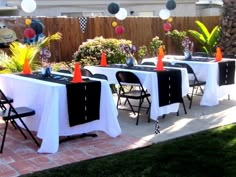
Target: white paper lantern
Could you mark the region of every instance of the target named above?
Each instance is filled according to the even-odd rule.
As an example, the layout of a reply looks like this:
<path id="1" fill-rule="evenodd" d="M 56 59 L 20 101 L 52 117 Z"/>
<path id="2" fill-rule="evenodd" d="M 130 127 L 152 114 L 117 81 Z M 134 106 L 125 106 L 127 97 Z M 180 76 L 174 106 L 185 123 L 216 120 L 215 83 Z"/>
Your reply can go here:
<path id="1" fill-rule="evenodd" d="M 123 20 L 127 17 L 127 13 L 128 14 L 126 9 L 124 8 L 120 8 L 118 12 L 118 13 L 115 14 L 115 17 L 119 20 Z"/>
<path id="2" fill-rule="evenodd" d="M 25 12 L 30 13 L 34 11 L 35 11 L 36 7 L 36 3 L 35 0 L 22 0 L 21 5 L 22 10 Z"/>
<path id="3" fill-rule="evenodd" d="M 170 11 L 167 9 L 162 9 L 161 11 L 160 9 L 159 15 L 162 20 L 165 20 L 169 18 L 170 16 Z"/>

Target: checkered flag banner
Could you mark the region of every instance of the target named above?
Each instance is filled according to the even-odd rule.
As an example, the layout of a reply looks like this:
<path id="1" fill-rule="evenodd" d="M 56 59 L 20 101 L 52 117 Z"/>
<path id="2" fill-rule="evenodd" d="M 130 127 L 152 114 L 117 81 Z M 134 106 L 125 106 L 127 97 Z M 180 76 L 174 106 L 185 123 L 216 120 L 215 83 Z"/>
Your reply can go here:
<path id="1" fill-rule="evenodd" d="M 81 17 L 79 18 L 80 26 L 82 33 L 84 33 L 86 28 L 87 22 L 87 17 Z"/>
<path id="2" fill-rule="evenodd" d="M 156 120 L 155 127 L 155 134 L 159 134 L 160 132 L 160 131 L 159 128 L 160 130 L 159 122 L 160 121 Z"/>

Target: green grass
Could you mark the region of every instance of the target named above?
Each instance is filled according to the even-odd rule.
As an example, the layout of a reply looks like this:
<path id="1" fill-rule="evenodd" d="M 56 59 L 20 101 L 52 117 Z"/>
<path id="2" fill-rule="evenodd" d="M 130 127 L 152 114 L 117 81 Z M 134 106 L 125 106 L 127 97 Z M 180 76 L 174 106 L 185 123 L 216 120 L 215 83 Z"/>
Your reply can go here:
<path id="1" fill-rule="evenodd" d="M 21 176 L 24 177 L 236 177 L 236 124 L 229 125 L 196 134 L 157 144 L 155 144 L 145 148 L 128 151 L 104 157 L 75 163 L 35 173 Z"/>

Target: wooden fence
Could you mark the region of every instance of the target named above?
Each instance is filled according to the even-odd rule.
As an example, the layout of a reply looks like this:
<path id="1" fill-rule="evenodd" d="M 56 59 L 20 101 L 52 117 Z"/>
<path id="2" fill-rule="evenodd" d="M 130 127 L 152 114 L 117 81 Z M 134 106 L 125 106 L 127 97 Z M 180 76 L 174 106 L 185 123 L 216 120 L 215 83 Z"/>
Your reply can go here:
<path id="1" fill-rule="evenodd" d="M 88 17 L 87 22 L 86 28 L 84 33 L 82 33 L 80 26 L 79 18 L 69 18 L 57 17 L 53 18 L 49 17 L 37 17 L 44 25 L 44 32 L 43 32 L 45 36 L 59 32 L 63 34 L 62 40 L 53 42 L 51 44 L 50 49 L 52 53 L 52 61 L 56 62 L 65 61 L 70 61 L 74 53 L 78 48 L 80 44 L 88 39 L 92 39 L 98 36 L 102 36 L 105 38 L 111 38 L 124 39 L 131 40 L 137 48 L 142 45 L 148 46 L 153 37 L 158 36 L 163 40 L 166 47 L 166 52 L 169 54 L 177 54 L 176 48 L 170 38 L 166 36 L 163 26 L 163 24 L 167 22 L 157 17 L 128 17 L 124 20 L 120 21 L 113 17 Z M 171 23 L 172 26 L 171 30 L 177 29 L 179 31 L 186 31 L 190 29 L 197 30 L 194 20 L 199 20 L 203 22 L 207 27 L 211 31 L 213 27 L 220 24 L 220 16 L 210 16 L 208 17 L 173 17 L 173 21 Z M 28 17 L 11 17 L 2 19 L 6 24 L 7 26 L 15 31 L 20 42 L 24 40 L 23 32 L 27 27 L 25 24 L 25 19 Z M 118 25 L 122 25 L 125 29 L 124 33 L 120 35 L 116 34 L 113 26 L 112 25 L 112 21 L 116 21 Z M 195 41 L 195 50 L 199 50 L 199 44 Z"/>

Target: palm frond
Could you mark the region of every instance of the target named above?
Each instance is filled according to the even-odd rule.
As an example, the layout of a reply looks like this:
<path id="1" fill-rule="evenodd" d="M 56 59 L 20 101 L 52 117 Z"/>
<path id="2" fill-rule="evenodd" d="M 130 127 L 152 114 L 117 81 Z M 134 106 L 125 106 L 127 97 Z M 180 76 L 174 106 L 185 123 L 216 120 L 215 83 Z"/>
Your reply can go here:
<path id="1" fill-rule="evenodd" d="M 37 45 L 41 48 L 49 47 L 50 46 L 50 42 L 54 40 L 60 40 L 62 38 L 62 34 L 59 32 L 56 33 L 45 38 L 37 43 Z"/>
<path id="2" fill-rule="evenodd" d="M 218 39 L 220 35 L 220 27 L 219 26 L 215 26 L 210 35 L 207 42 L 208 45 L 211 46 L 215 47 L 217 44 Z"/>
<path id="3" fill-rule="evenodd" d="M 208 30 L 205 25 L 201 22 L 197 20 L 195 22 L 198 28 L 198 29 L 205 39 L 206 40 L 209 38 L 210 34 Z"/>
<path id="4" fill-rule="evenodd" d="M 207 42 L 203 35 L 200 33 L 194 30 L 188 30 L 189 33 L 197 40 L 203 45 Z"/>

